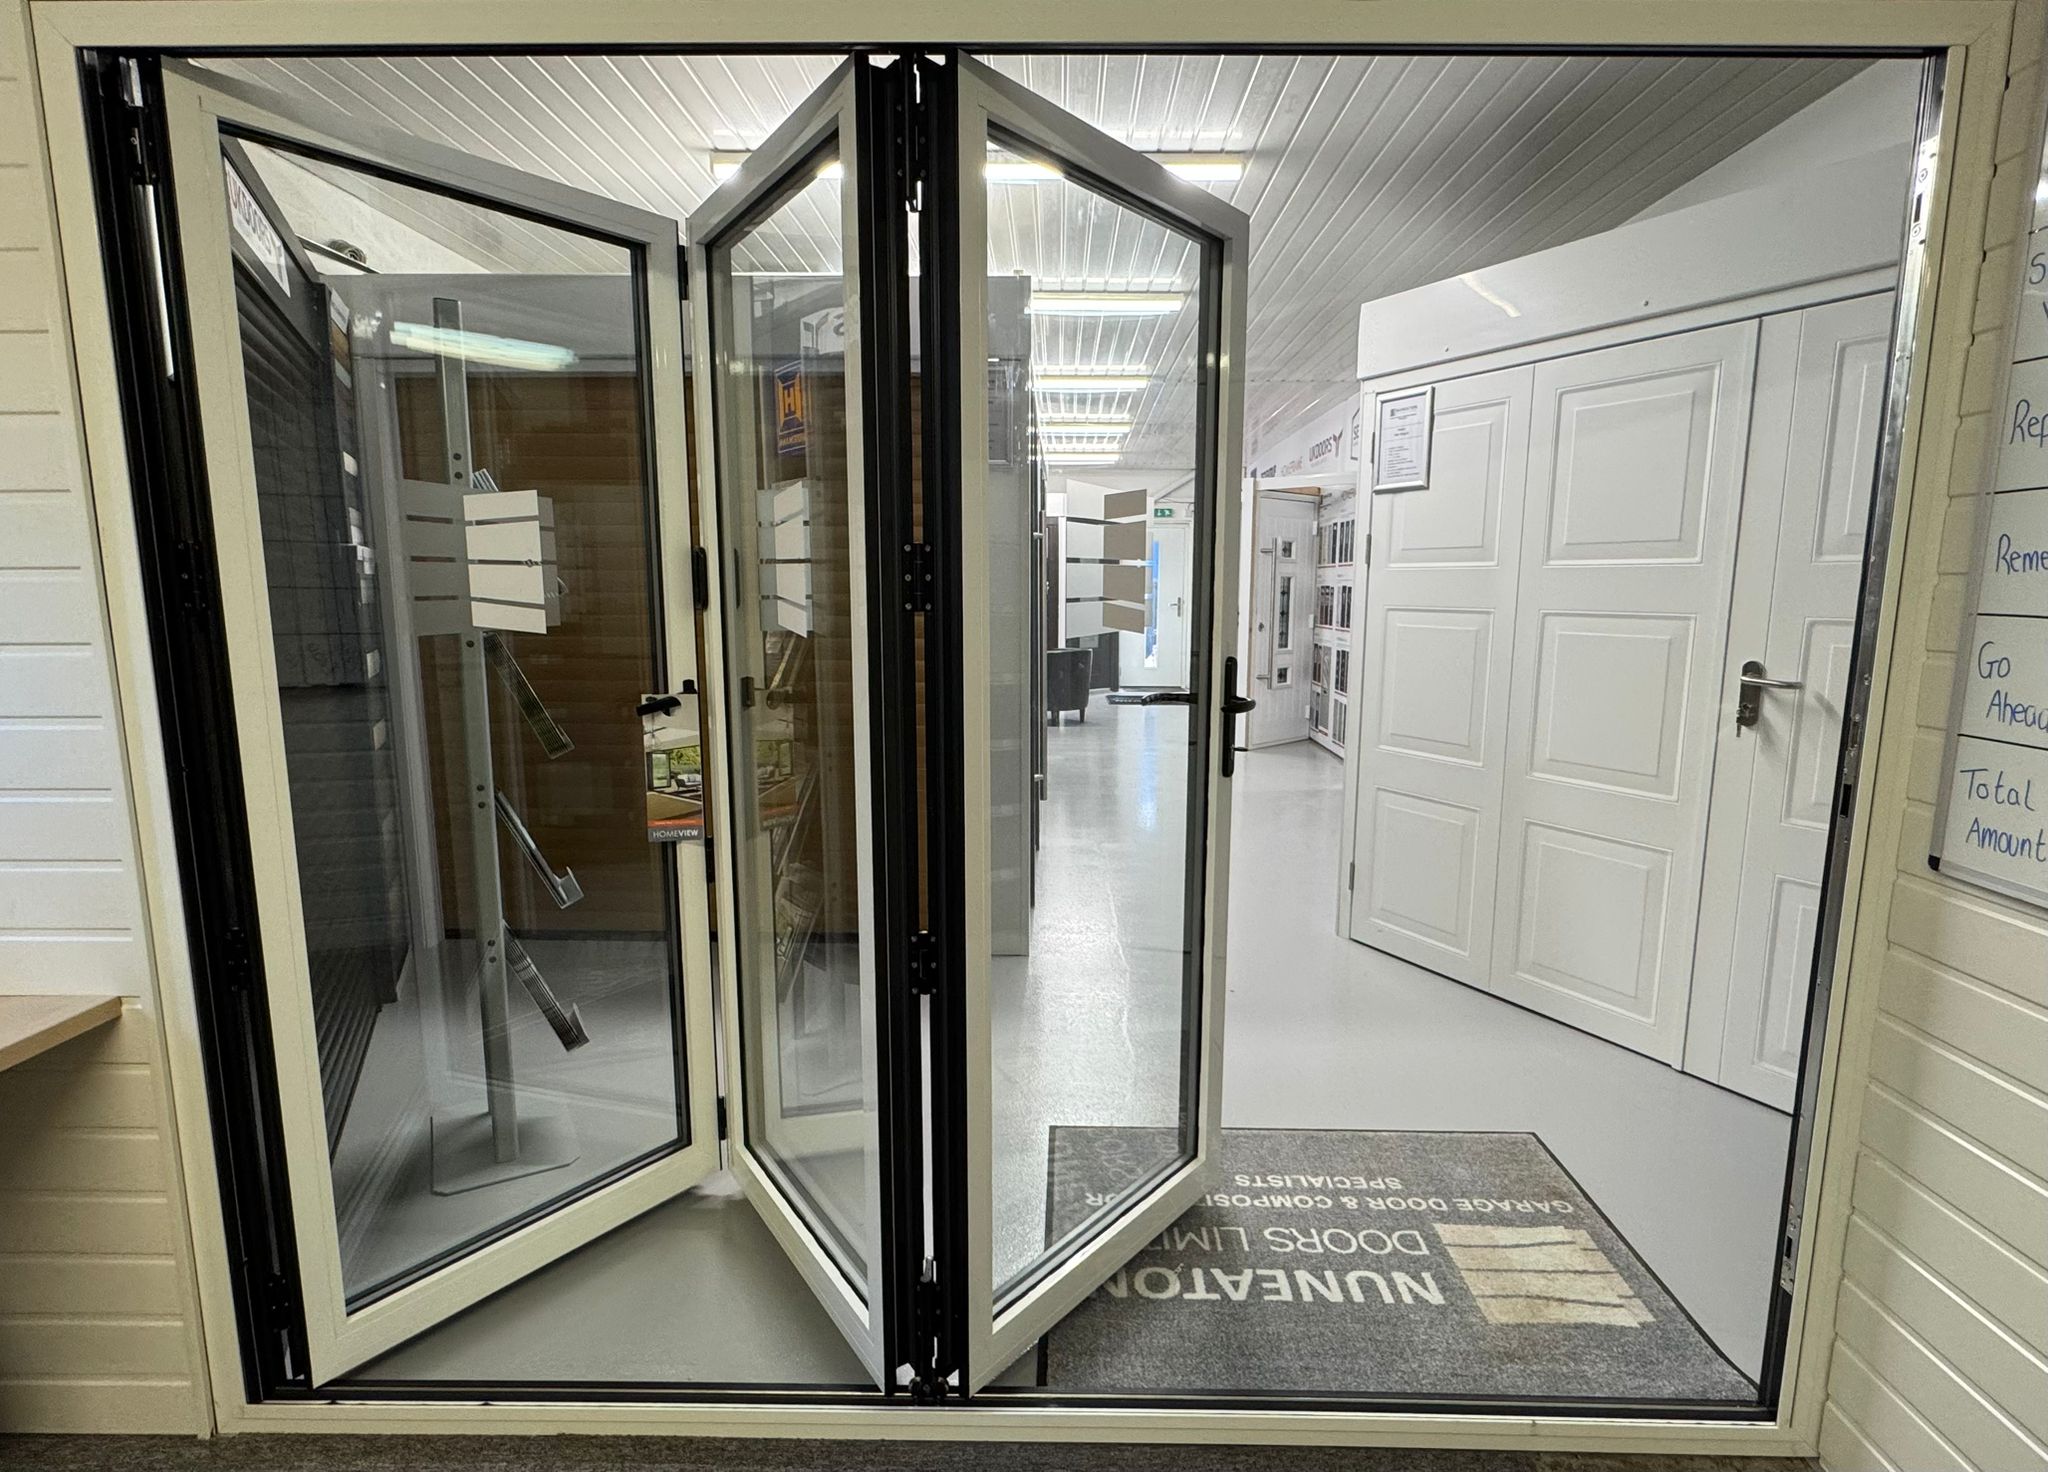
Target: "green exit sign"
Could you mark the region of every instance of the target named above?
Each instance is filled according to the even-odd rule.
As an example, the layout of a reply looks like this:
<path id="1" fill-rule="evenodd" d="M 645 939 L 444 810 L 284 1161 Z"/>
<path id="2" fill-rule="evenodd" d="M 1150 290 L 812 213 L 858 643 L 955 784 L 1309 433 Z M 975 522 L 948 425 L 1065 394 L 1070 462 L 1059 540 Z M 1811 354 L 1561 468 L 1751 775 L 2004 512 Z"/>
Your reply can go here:
<path id="1" fill-rule="evenodd" d="M 1152 513 L 1155 519 L 1172 519 L 1174 515 L 1174 507 L 1162 505 L 1154 507 Z"/>

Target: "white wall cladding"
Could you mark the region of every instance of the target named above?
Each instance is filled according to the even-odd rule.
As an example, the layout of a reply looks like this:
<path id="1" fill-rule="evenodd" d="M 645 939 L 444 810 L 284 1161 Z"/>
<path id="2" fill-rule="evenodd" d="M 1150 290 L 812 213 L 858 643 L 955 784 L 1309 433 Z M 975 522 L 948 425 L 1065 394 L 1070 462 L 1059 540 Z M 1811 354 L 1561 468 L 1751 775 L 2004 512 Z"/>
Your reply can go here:
<path id="1" fill-rule="evenodd" d="M 0 196 L 11 202 L 0 210 L 0 545 L 0 991 L 143 994 L 148 988 L 123 761 L 113 703 L 106 628 L 62 335 L 56 330 L 61 298 L 20 23 L 10 6 L 7 35 L 0 38 Z"/>
<path id="2" fill-rule="evenodd" d="M 1252 216 L 1247 430 L 1314 412 L 1355 389 L 1354 344 L 1333 325 L 1355 320 L 1357 303 L 1616 226 L 1853 76 L 1863 62 L 1780 58 L 1085 55 L 990 56 L 992 65 L 1119 140 L 1146 151 L 1242 152 L 1247 167 L 1238 183 L 1206 186 Z M 836 61 L 821 56 L 657 57 L 659 56 L 254 59 L 218 63 L 224 70 L 476 153 L 679 217 L 711 191 L 710 153 L 755 147 Z M 991 204 L 992 270 L 1028 272 L 1049 286 L 1103 290 L 1185 288 L 1194 268 L 1186 248 L 1076 185 L 998 185 Z M 1158 467 L 1185 462 L 1194 430 L 1192 372 L 1193 300 L 1177 316 L 1038 319 L 1037 362 L 1154 365 L 1161 377 L 1143 394 L 1061 399 L 1059 409 L 1081 416 L 1134 416 L 1123 464 Z M 837 221 L 807 204 L 772 226 L 778 269 L 837 269 Z"/>
<path id="3" fill-rule="evenodd" d="M 2048 918 L 1932 874 L 1926 863 L 1967 571 L 1977 548 L 1977 494 L 1994 405 L 2013 273 L 2021 261 L 2039 161 L 2037 138 L 2043 15 L 2039 6 L 2021 7 L 1990 191 L 1960 192 L 1951 208 L 1985 210 L 1985 254 L 1959 427 L 1946 465 L 1922 466 L 1923 495 L 1938 502 L 1945 482 L 1954 499 L 1917 508 L 1915 534 L 1940 539 L 1932 595 L 1903 605 L 1886 743 L 1896 761 L 1910 744 L 1913 759 L 1881 975 L 1851 978 L 1878 991 L 1821 1450 L 1833 1472 L 2048 1469 Z M 1908 562 L 1922 565 L 1934 552 L 1923 545 Z"/>
<path id="4" fill-rule="evenodd" d="M 140 909 L 129 792 L 115 711 L 97 553 L 83 473 L 45 162 L 34 105 L 21 0 L 0 0 L 0 993 L 124 993 L 131 1002 L 120 1020 L 0 1075 L 0 1430 L 199 1430 L 208 1423 L 192 1275 Z"/>

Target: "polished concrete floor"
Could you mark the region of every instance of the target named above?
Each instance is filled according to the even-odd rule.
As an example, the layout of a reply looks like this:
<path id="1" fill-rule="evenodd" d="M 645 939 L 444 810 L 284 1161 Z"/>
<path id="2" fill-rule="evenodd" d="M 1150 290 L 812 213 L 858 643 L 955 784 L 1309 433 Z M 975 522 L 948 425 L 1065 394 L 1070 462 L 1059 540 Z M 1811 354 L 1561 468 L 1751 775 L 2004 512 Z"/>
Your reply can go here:
<path id="1" fill-rule="evenodd" d="M 1752 1375 L 1759 1366 L 1788 1127 L 1785 1116 L 1630 1052 L 1346 940 L 1334 933 L 1342 765 L 1319 747 L 1300 743 L 1242 757 L 1234 795 L 1225 1082 L 1225 1124 L 1247 1127 L 1536 1131 L 1725 1353 Z M 728 1178 L 719 1177 L 368 1367 L 375 1378 L 595 1380 L 850 1385 L 861 1369 Z M 1165 1013 L 1156 930 L 1138 925 L 1131 956 L 1093 960 L 1078 993 L 1035 964 L 997 1009 L 998 1034 L 1037 1057 L 1008 1056 L 999 1074 L 999 1127 L 1007 1141 L 999 1174 L 1013 1256 L 1037 1245 L 1014 1225 L 1043 1223 L 1044 1124 L 1160 1108 Z M 1046 829 L 1045 923 L 1102 931 L 1104 905 L 1119 916 L 1150 893 L 1179 892 L 1177 867 L 1134 862 L 1147 846 L 1178 845 L 1178 813 L 1154 799 L 1154 834 L 1139 842 L 1129 825 L 1148 809 L 1132 752 L 1179 745 L 1158 720 L 1174 708 L 1107 707 L 1099 699 L 1063 754 L 1093 753 L 1099 779 L 1051 784 Z M 1126 779 L 1131 806 L 1105 796 L 1107 771 Z M 1048 965 L 1063 953 L 1052 935 L 1039 952 Z M 1109 842 L 1136 846 L 1116 853 L 1089 852 Z M 1064 795 L 1084 809 L 1059 812 Z"/>

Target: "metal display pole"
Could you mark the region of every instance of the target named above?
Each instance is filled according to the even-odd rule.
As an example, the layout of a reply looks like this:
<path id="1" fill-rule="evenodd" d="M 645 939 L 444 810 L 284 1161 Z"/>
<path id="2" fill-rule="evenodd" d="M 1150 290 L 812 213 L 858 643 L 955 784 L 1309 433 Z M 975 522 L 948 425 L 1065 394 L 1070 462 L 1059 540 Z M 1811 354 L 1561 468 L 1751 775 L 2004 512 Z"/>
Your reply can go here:
<path id="1" fill-rule="evenodd" d="M 433 1121 L 433 1190 L 448 1195 L 568 1165 L 580 1154 L 573 1125 L 554 1112 L 532 1114 L 522 1125 L 516 1093 L 509 1006 L 510 938 L 505 923 L 499 852 L 499 799 L 494 781 L 490 705 L 490 670 L 485 631 L 473 625 L 460 630 L 460 693 L 466 781 L 464 799 L 471 837 L 471 878 L 475 899 L 480 1019 L 487 1109 L 484 1115 Z M 480 488 L 471 444 L 466 362 L 460 352 L 463 307 L 458 299 L 434 299 L 434 324 L 441 334 L 437 363 L 447 460 L 447 481 L 460 495 Z"/>

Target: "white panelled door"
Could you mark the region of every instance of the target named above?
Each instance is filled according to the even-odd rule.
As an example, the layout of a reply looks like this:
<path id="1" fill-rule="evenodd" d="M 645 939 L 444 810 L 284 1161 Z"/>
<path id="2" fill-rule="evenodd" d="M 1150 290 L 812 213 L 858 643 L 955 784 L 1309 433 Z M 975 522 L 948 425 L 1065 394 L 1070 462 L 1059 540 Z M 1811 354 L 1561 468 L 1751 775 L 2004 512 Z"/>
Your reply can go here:
<path id="1" fill-rule="evenodd" d="M 1253 749 L 1304 739 L 1308 736 L 1309 675 L 1313 637 L 1317 497 L 1313 494 L 1258 490 L 1249 492 L 1251 585 L 1248 603 L 1251 619 L 1247 646 L 1241 657 L 1250 671 L 1251 693 L 1258 703 L 1247 718 L 1245 746 Z"/>
<path id="2" fill-rule="evenodd" d="M 1502 814 L 1491 989 L 1501 996 L 1674 1065 L 1681 1060 L 1702 873 L 1712 764 L 1758 328 L 1753 320 L 1553 360 L 1536 366 Z"/>
<path id="3" fill-rule="evenodd" d="M 1759 354 L 1757 404 L 1739 546 L 1729 652 L 1722 678 L 1709 851 L 1686 1061 L 1687 1069 L 1781 1109 L 1793 1107 L 1820 912 L 1820 904 L 1880 428 L 1893 296 L 1883 293 L 1764 319 Z M 1758 688 L 1753 727 L 1737 725 L 1741 672 L 1752 659 L 1766 678 L 1797 681 L 1798 689 Z"/>
<path id="4" fill-rule="evenodd" d="M 1444 383 L 1436 389 L 1431 481 L 1427 489 L 1370 496 L 1371 558 L 1355 732 L 1354 879 L 1349 926 L 1352 937 L 1472 985 L 1489 986 L 1493 964 L 1494 895 L 1516 601 L 1517 564 L 1534 369 L 1524 367 Z"/>

